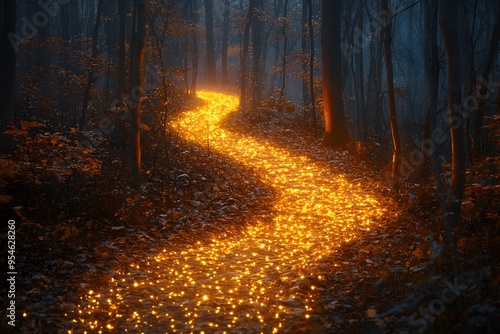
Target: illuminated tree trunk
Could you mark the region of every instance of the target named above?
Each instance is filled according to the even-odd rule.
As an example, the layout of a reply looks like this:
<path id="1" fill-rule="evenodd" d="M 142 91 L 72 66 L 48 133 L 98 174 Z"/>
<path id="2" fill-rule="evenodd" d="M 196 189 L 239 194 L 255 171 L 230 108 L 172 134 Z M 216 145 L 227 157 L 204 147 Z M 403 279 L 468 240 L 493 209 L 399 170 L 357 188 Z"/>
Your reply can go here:
<path id="1" fill-rule="evenodd" d="M 16 26 L 17 14 L 15 1 L 3 1 L 0 5 L 0 43 L 1 47 L 0 58 L 0 144 L 0 151 L 7 153 L 14 153 L 14 143 L 11 136 L 3 134 L 11 124 L 14 116 L 14 98 L 16 70 L 16 52 L 13 45 L 9 40 L 9 34 L 16 33 Z"/>
<path id="2" fill-rule="evenodd" d="M 387 76 L 388 90 L 388 103 L 393 144 L 393 155 L 392 178 L 392 189 L 397 192 L 399 191 L 399 180 L 401 148 L 398 126 L 396 115 L 394 91 L 393 65 L 392 62 L 392 15 L 389 10 L 388 4 L 388 0 L 382 0 L 381 9 L 388 15 L 386 25 L 384 29 L 384 50 Z"/>
<path id="3" fill-rule="evenodd" d="M 229 83 L 228 76 L 228 57 L 229 35 L 229 23 L 230 7 L 229 0 L 224 0 L 223 27 L 222 50 L 222 79 L 225 86 Z"/>
<path id="4" fill-rule="evenodd" d="M 134 6 L 132 36 L 131 61 L 130 77 L 131 103 L 130 109 L 131 121 L 132 151 L 131 149 L 131 176 L 133 186 L 138 190 L 140 185 L 141 173 L 141 156 L 140 133 L 141 100 L 143 87 L 142 72 L 144 53 L 147 33 L 146 26 L 147 17 L 145 0 L 134 0 Z"/>
<path id="5" fill-rule="evenodd" d="M 342 94 L 341 61 L 342 54 L 341 49 L 341 15 L 342 1 L 322 1 L 322 35 L 321 39 L 322 45 L 323 79 L 323 83 L 322 87 L 323 91 L 324 110 L 325 120 L 325 134 L 323 142 L 326 146 L 341 148 L 346 148 L 350 141 L 350 136 L 347 127 L 346 118 L 344 114 L 344 108 Z"/>
<path id="6" fill-rule="evenodd" d="M 216 72 L 215 51 L 213 31 L 213 0 L 204 0 L 205 10 L 206 37 L 207 57 L 207 83 L 210 85 L 216 85 Z"/>
<path id="7" fill-rule="evenodd" d="M 455 241 L 453 228 L 457 226 L 460 218 L 460 211 L 466 177 L 466 150 L 461 89 L 462 89 L 462 78 L 461 59 L 459 43 L 459 39 L 457 31 L 458 21 L 458 8 L 454 0 L 440 0 L 439 5 L 439 22 L 447 58 L 448 70 L 448 114 L 450 126 L 452 149 L 452 173 L 450 186 L 447 198 L 447 210 L 444 214 L 446 230 L 450 243 L 454 244 Z"/>

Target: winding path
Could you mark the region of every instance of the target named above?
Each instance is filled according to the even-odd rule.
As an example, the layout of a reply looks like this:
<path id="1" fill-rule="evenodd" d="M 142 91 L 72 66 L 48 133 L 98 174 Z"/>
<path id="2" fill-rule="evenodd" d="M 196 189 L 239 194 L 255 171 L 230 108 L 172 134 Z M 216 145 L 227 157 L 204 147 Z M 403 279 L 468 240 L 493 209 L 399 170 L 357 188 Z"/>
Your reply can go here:
<path id="1" fill-rule="evenodd" d="M 114 329 L 119 332 L 172 333 L 280 333 L 321 332 L 321 309 L 318 302 L 322 277 L 321 259 L 332 253 L 345 242 L 369 229 L 372 221 L 383 213 L 382 205 L 359 184 L 352 184 L 326 164 L 320 164 L 258 139 L 221 128 L 219 122 L 238 107 L 238 98 L 227 94 L 203 91 L 197 94 L 208 103 L 197 109 L 187 112 L 171 126 L 195 145 L 205 146 L 209 135 L 211 149 L 228 156 L 242 164 L 253 167 L 260 171 L 263 182 L 275 188 L 278 195 L 272 225 L 255 220 L 237 239 L 221 236 L 208 242 L 195 244 L 180 251 L 166 251 L 154 255 L 142 265 L 125 269 L 121 279 L 112 279 L 111 288 L 90 292 L 84 297 L 74 321 L 83 325 L 91 331 Z"/>

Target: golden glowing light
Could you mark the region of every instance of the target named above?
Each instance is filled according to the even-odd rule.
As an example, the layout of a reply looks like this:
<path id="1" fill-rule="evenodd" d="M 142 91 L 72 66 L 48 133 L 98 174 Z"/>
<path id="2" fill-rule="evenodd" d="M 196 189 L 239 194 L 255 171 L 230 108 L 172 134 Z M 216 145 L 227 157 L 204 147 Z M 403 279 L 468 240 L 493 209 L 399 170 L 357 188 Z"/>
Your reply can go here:
<path id="1" fill-rule="evenodd" d="M 293 333 L 297 323 L 320 324 L 317 314 L 321 283 L 324 277 L 320 262 L 346 242 L 366 232 L 383 213 L 383 207 L 365 186 L 351 183 L 343 175 L 335 173 L 333 164 L 315 162 L 310 159 L 251 136 L 230 131 L 221 127 L 220 121 L 238 108 L 238 97 L 231 95 L 200 90 L 197 95 L 207 103 L 194 110 L 188 111 L 170 125 L 173 129 L 197 146 L 228 156 L 241 164 L 255 168 L 264 183 L 276 190 L 277 195 L 271 219 L 254 218 L 245 230 L 232 237 L 224 233 L 217 237 L 179 249 L 169 247 L 125 271 L 117 270 L 110 282 L 112 288 L 101 292 L 89 291 L 73 315 L 84 328 L 75 328 L 82 330 L 104 330 L 158 332 L 189 333 L 215 332 L 234 333 Z"/>

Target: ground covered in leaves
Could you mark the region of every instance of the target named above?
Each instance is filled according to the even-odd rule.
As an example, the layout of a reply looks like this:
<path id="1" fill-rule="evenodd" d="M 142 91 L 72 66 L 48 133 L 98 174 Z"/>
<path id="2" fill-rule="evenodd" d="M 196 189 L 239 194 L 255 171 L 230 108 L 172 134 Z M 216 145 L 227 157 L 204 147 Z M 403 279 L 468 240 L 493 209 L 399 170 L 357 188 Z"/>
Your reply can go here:
<path id="1" fill-rule="evenodd" d="M 262 152 L 248 158 L 256 163 L 246 165 L 237 160 L 242 156 L 230 157 L 218 151 L 213 129 L 209 129 L 197 145 L 179 136 L 171 137 L 169 170 L 161 175 L 149 174 L 140 195 L 136 195 L 120 180 L 127 170 L 112 159 L 103 159 L 102 168 L 105 177 L 80 180 L 42 182 L 42 192 L 33 192 L 41 185 L 18 179 L 6 186 L 13 198 L 3 210 L 6 216 L 16 214 L 18 242 L 17 255 L 18 279 L 17 283 L 18 329 L 23 332 L 39 332 L 96 330 L 107 324 L 119 330 L 127 328 L 124 321 L 107 322 L 107 315 L 130 314 L 143 328 L 156 323 L 151 311 L 168 313 L 174 304 L 161 306 L 157 300 L 149 301 L 151 288 L 134 292 L 134 285 L 155 284 L 153 277 L 165 286 L 178 272 L 161 276 L 154 261 L 167 262 L 161 269 L 174 268 L 175 256 L 191 248 L 203 253 L 202 245 L 214 245 L 215 240 L 237 242 L 258 221 L 259 226 L 272 226 L 285 213 L 290 220 L 321 220 L 323 208 L 304 205 L 312 215 L 316 209 L 319 216 L 311 217 L 290 214 L 282 202 L 287 180 L 282 180 L 282 188 L 273 183 L 279 174 L 265 178 L 266 166 L 261 166 Z M 320 135 L 296 125 L 299 115 L 268 109 L 256 119 L 242 114 L 229 116 L 224 123 L 224 130 L 244 135 L 246 139 L 268 144 L 293 158 L 304 157 L 309 163 L 329 169 L 327 176 L 342 174 L 348 184 L 355 189 L 362 187 L 365 194 L 376 196 L 383 213 L 366 219 L 370 224 L 362 224 L 363 218 L 341 237 L 342 242 L 334 245 L 314 244 L 320 251 L 320 257 L 307 259 L 314 264 L 314 271 L 307 271 L 309 264 L 299 263 L 285 270 L 264 268 L 269 277 L 256 276 L 264 285 L 286 293 L 259 301 L 285 311 L 269 314 L 259 310 L 261 317 L 267 320 L 277 315 L 280 332 L 451 332 L 499 332 L 498 214 L 487 206 L 494 202 L 490 195 L 477 191 L 471 182 L 464 206 L 464 221 L 458 232 L 462 265 L 459 275 L 450 274 L 450 266 L 442 251 L 443 229 L 431 181 L 408 178 L 399 196 L 391 195 L 377 161 L 367 153 L 361 158 L 347 152 L 336 152 L 320 147 Z M 172 301 L 192 312 L 230 312 L 221 303 L 213 309 L 202 309 L 175 295 Z M 272 262 L 274 245 L 265 244 L 248 264 Z M 274 327 L 259 327 L 259 318 L 243 322 L 249 332 L 271 332 Z M 220 249 L 237 250 L 224 255 L 231 256 L 251 246 L 244 242 L 241 247 L 224 245 Z M 81 318 L 98 322 L 71 323 L 82 311 L 88 313 Z M 196 270 L 197 257 L 180 263 Z M 196 274 L 183 273 L 188 282 L 202 279 Z M 327 184 L 327 190 L 344 194 L 345 189 Z M 214 295 L 209 287 L 205 295 L 196 296 L 201 301 Z M 300 193 L 303 179 L 291 188 Z M 104 295 L 110 289 L 122 290 L 112 296 Z M 308 229 L 297 238 L 308 241 Z M 218 257 L 210 264 L 214 270 L 222 258 Z M 127 296 L 142 295 L 144 300 L 127 299 Z M 214 273 L 207 284 L 221 278 Z M 262 237 L 258 232 L 255 238 L 273 241 L 270 237 Z M 352 212 L 363 211 L 362 206 L 351 208 Z M 290 243 L 300 243 L 290 234 Z M 351 202 L 360 202 L 362 198 L 352 197 Z M 242 278 L 245 272 L 232 274 Z M 240 311 L 241 303 L 232 304 Z M 187 289 L 186 294 L 200 291 Z M 256 309 L 245 309 L 247 315 Z M 220 282 L 221 289 L 229 287 Z"/>

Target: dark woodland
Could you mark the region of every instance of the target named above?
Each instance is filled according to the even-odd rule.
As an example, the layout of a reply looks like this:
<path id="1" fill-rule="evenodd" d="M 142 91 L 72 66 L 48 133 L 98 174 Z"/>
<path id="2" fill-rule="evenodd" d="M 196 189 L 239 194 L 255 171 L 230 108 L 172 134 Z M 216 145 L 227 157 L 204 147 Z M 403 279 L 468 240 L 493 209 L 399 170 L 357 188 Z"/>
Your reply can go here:
<path id="1" fill-rule="evenodd" d="M 2 333 L 500 333 L 500 0 L 4 0 L 0 2 L 0 151 L 1 281 Z"/>

